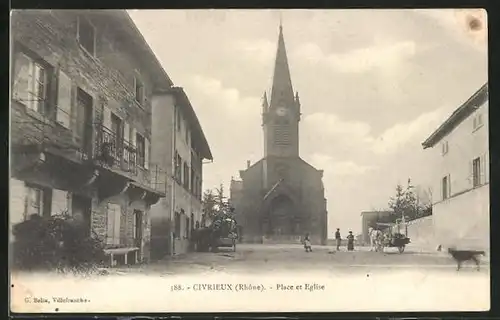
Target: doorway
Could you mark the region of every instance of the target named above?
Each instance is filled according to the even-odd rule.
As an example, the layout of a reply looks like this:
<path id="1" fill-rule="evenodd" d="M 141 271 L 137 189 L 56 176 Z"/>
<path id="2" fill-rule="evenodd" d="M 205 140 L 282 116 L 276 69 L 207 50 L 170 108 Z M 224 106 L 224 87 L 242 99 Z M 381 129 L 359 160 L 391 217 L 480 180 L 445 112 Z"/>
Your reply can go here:
<path id="1" fill-rule="evenodd" d="M 85 236 L 90 236 L 91 232 L 91 199 L 80 195 L 72 194 L 72 214 L 75 219 L 80 222 L 84 226 L 83 231 L 84 229 Z"/>
<path id="2" fill-rule="evenodd" d="M 143 212 L 139 210 L 134 210 L 134 246 L 138 248 L 139 248 L 138 255 L 140 257 L 142 252 L 142 248 L 143 228 Z"/>

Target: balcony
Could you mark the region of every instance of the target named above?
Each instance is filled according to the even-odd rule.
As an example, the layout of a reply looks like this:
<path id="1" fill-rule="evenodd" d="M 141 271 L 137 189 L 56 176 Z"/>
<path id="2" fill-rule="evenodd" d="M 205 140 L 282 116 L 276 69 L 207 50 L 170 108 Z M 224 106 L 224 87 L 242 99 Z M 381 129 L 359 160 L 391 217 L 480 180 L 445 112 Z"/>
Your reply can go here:
<path id="1" fill-rule="evenodd" d="M 98 124 L 96 126 L 93 160 L 96 165 L 107 170 L 107 174 L 103 172 L 103 183 L 101 191 L 102 197 L 107 197 L 117 193 L 120 189 L 123 192 L 128 192 L 131 199 L 142 199 L 147 198 L 146 201 L 153 203 L 166 194 L 166 171 L 157 165 L 153 164 L 145 165 L 146 160 L 139 153 L 136 147 L 105 126 Z"/>

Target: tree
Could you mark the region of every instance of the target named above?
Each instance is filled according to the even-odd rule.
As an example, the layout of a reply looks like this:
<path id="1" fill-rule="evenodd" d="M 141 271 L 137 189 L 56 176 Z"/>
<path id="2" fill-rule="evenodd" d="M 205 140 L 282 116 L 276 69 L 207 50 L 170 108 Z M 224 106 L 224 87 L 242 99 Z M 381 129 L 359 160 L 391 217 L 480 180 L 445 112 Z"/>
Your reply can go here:
<path id="1" fill-rule="evenodd" d="M 389 202 L 389 206 L 394 212 L 394 220 L 390 222 L 396 222 L 397 219 L 402 219 L 404 215 L 406 221 L 413 220 L 430 214 L 432 209 L 430 198 L 431 197 L 423 194 L 420 188 L 416 187 L 411 184 L 411 179 L 409 179 L 405 189 L 400 183 L 396 187 L 396 195 L 390 198 Z"/>
<path id="2" fill-rule="evenodd" d="M 204 192 L 202 202 L 203 208 L 203 212 L 205 217 L 212 219 L 216 216 L 217 212 L 216 208 L 217 200 L 217 195 L 210 189 L 208 189 Z"/>

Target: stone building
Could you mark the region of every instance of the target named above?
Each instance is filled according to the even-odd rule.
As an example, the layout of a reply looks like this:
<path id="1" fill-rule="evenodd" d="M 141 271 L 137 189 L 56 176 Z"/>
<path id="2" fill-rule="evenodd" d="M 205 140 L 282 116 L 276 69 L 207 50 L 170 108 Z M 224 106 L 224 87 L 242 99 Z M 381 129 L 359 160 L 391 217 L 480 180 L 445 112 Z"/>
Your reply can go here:
<path id="1" fill-rule="evenodd" d="M 453 113 L 446 121 L 423 142 L 423 149 L 430 149 L 433 154 L 433 162 L 428 164 L 429 169 L 434 175 L 432 207 L 432 218 L 434 226 L 434 234 L 438 243 L 444 246 L 450 246 L 489 249 L 490 229 L 489 218 L 490 214 L 489 169 L 488 85 L 485 84 L 459 107 Z"/>
<path id="2" fill-rule="evenodd" d="M 152 113 L 153 117 L 152 136 L 152 160 L 166 170 L 167 176 L 167 191 L 168 197 L 162 199 L 151 208 L 152 230 L 152 252 L 153 258 L 159 259 L 167 255 L 185 253 L 189 250 L 189 242 L 192 230 L 199 227 L 202 219 L 202 163 L 204 159 L 212 160 L 212 156 L 209 146 L 195 112 L 184 90 L 178 86 L 157 94 L 152 101 Z"/>
<path id="3" fill-rule="evenodd" d="M 150 241 L 149 207 L 165 196 L 164 173 L 150 161 L 151 133 L 151 102 L 155 92 L 167 90 L 172 86 L 172 82 L 127 13 L 122 10 L 25 10 L 12 13 L 11 144 L 10 225 L 23 221 L 33 214 L 45 216 L 66 212 L 80 219 L 87 227 L 90 234 L 101 239 L 105 244 L 112 264 L 148 260 Z"/>
<path id="4" fill-rule="evenodd" d="M 277 51 L 270 100 L 264 93 L 262 108 L 262 123 L 264 134 L 264 157 L 252 165 L 248 163 L 246 169 L 240 171 L 241 181 L 232 181 L 231 186 L 231 202 L 235 209 L 238 224 L 242 227 L 241 235 L 244 242 L 296 242 L 306 233 L 310 234 L 313 243 L 326 243 L 327 235 L 327 212 L 322 179 L 323 171 L 314 168 L 299 156 L 299 123 L 301 116 L 301 107 L 298 94 L 293 91 L 283 34 L 283 29 L 280 25 Z"/>

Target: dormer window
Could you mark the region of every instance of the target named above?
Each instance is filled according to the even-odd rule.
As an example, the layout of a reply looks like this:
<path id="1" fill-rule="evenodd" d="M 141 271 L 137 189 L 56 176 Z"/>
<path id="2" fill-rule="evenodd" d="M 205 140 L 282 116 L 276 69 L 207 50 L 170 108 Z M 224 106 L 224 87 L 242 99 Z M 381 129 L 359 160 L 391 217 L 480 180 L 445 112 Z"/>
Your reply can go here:
<path id="1" fill-rule="evenodd" d="M 82 48 L 88 53 L 93 56 L 95 55 L 95 44 L 96 40 L 95 36 L 96 32 L 95 33 L 95 28 L 87 19 L 80 17 L 78 20 L 77 35 L 77 39 Z"/>
<path id="2" fill-rule="evenodd" d="M 473 118 L 473 130 L 476 130 L 480 128 L 483 124 L 483 117 L 482 113 L 477 113 Z"/>
<path id="3" fill-rule="evenodd" d="M 444 141 L 442 144 L 442 155 L 444 155 L 448 153 L 448 147 L 449 149 L 448 142 L 449 141 Z"/>

